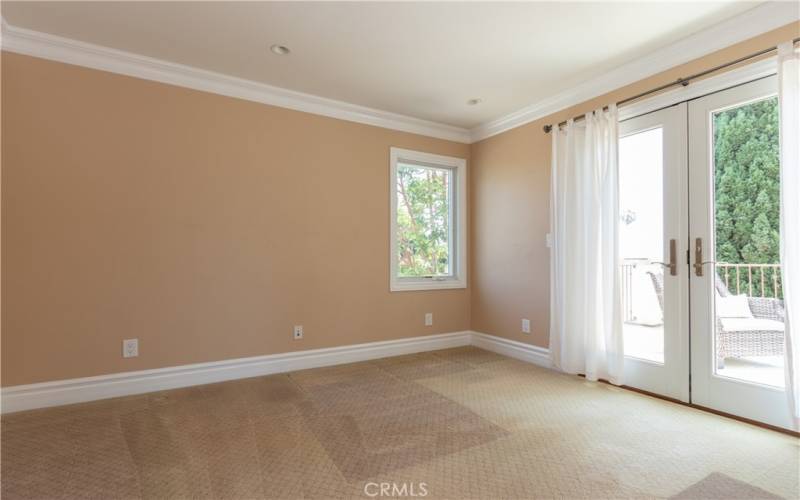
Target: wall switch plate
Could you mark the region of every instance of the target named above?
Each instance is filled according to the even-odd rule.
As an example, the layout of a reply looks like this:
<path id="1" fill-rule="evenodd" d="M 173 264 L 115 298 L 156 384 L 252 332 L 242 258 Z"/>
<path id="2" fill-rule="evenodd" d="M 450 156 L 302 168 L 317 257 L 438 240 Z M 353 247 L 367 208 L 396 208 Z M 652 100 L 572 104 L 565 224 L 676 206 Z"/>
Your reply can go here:
<path id="1" fill-rule="evenodd" d="M 551 248 L 552 246 L 552 233 L 547 233 L 545 239 L 546 246 L 547 248 Z"/>
<path id="2" fill-rule="evenodd" d="M 123 339 L 123 345 L 122 354 L 124 358 L 138 357 L 138 339 Z"/>
<path id="3" fill-rule="evenodd" d="M 303 326 L 301 325 L 295 325 L 293 329 L 293 339 L 295 340 L 299 340 L 303 338 Z"/>
<path id="4" fill-rule="evenodd" d="M 521 324 L 521 328 L 523 333 L 531 333 L 530 326 L 530 320 L 528 319 L 522 319 Z"/>
<path id="5" fill-rule="evenodd" d="M 425 326 L 432 326 L 433 324 L 433 313 L 426 313 L 425 316 Z"/>

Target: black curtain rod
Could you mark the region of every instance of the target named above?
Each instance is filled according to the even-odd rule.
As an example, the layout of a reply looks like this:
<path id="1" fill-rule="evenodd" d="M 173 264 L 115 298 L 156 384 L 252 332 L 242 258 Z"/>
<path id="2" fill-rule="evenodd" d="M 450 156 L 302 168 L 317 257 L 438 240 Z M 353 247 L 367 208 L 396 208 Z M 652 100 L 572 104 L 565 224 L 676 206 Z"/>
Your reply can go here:
<path id="1" fill-rule="evenodd" d="M 777 50 L 777 45 L 739 58 L 703 71 L 674 81 L 654 88 L 617 102 L 616 104 L 620 106 L 643 97 L 665 90 L 677 85 L 688 86 L 690 81 L 740 63 L 756 57 L 764 55 Z M 544 125 L 543 129 L 545 133 L 550 133 L 554 125 Z M 556 126 L 560 127 L 566 125 L 567 121 L 562 121 Z M 791 40 L 796 44 L 800 40 L 800 37 Z M 575 120 L 583 119 L 584 115 L 573 118 Z M 608 110 L 607 106 L 602 109 Z"/>

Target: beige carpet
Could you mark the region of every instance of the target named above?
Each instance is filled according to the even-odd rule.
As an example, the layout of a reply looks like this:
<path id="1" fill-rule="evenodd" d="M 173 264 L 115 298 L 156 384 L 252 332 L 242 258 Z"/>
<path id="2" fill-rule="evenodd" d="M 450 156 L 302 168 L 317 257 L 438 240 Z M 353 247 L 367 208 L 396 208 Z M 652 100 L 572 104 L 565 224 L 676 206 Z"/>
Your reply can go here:
<path id="1" fill-rule="evenodd" d="M 703 498 L 701 499 L 730 500 L 772 500 L 782 498 L 764 490 L 729 477 L 723 474 L 715 472 L 671 498 L 678 500 Z"/>
<path id="2" fill-rule="evenodd" d="M 474 348 L 468 347 L 407 356 L 8 415 L 2 418 L 2 498 L 375 498 L 416 494 L 428 498 L 745 498 L 800 498 L 800 440 L 792 437 L 605 385 L 561 374 Z"/>

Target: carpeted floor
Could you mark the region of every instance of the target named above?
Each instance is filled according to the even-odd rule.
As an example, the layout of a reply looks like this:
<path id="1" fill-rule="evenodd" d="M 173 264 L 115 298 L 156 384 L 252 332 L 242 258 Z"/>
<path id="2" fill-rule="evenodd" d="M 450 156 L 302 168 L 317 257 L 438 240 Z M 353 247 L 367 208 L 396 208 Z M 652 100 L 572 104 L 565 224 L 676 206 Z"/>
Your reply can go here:
<path id="1" fill-rule="evenodd" d="M 592 383 L 471 347 L 440 351 L 8 415 L 2 418 L 2 498 L 365 498 L 407 497 L 448 498 L 799 498 L 800 440 L 784 435 L 602 384 Z"/>

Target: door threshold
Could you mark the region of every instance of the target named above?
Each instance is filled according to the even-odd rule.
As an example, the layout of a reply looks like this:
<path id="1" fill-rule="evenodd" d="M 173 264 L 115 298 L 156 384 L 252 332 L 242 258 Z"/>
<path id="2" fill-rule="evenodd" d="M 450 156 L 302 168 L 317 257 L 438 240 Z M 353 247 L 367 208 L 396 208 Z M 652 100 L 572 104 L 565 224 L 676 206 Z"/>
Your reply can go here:
<path id="1" fill-rule="evenodd" d="M 800 438 L 800 432 L 742 417 L 714 409 L 692 403 L 688 403 L 677 399 L 629 386 L 625 385 L 615 385 L 604 379 L 600 379 L 599 381 L 606 384 L 644 395 L 706 412 L 745 423 L 755 426 L 789 435 L 795 437 Z M 582 374 L 578 376 L 586 377 Z"/>

